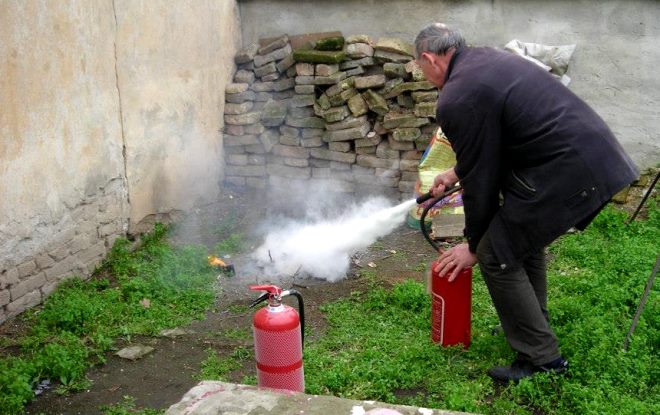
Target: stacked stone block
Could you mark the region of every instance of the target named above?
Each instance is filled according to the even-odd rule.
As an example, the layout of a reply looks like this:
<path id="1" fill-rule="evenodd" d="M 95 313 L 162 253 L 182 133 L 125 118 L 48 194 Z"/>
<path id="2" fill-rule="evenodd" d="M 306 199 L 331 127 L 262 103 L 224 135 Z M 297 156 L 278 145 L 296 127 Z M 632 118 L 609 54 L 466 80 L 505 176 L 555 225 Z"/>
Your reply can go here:
<path id="1" fill-rule="evenodd" d="M 238 68 L 233 83 L 227 87 L 225 117 L 226 182 L 235 185 L 262 188 L 266 186 L 295 185 L 298 181 L 324 185 L 335 191 L 377 193 L 396 199 L 412 197 L 419 160 L 435 129 L 435 104 L 438 95 L 434 86 L 426 80 L 413 60 L 412 45 L 399 39 L 382 38 L 375 42 L 365 35 L 320 40 L 315 48 L 293 50 L 287 36 L 282 36 L 263 45 L 251 45 L 240 51 L 236 58 Z"/>

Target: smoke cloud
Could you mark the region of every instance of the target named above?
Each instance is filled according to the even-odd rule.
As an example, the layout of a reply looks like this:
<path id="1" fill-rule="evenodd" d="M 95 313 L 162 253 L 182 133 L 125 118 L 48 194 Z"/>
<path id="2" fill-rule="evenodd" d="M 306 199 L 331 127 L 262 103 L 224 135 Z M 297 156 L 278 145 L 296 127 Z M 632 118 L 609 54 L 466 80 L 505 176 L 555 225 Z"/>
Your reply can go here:
<path id="1" fill-rule="evenodd" d="M 278 278 L 300 274 L 306 274 L 332 282 L 337 281 L 345 277 L 350 265 L 350 256 L 356 252 L 367 247 L 378 239 L 390 233 L 404 222 L 406 214 L 415 203 L 414 199 L 394 206 L 384 197 L 372 197 L 358 204 L 354 203 L 339 213 L 332 216 L 319 217 L 318 210 L 313 214 L 308 214 L 305 219 L 296 221 L 292 220 L 282 221 L 267 229 L 263 244 L 253 252 L 252 257 L 263 270 L 264 277 Z"/>

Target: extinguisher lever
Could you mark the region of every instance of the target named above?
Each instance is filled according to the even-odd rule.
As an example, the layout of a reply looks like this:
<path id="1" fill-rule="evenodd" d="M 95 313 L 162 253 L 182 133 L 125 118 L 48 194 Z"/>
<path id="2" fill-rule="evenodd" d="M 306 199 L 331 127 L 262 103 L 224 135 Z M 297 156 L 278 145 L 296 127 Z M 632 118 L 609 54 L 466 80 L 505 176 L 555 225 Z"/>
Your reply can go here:
<path id="1" fill-rule="evenodd" d="M 276 296 L 280 296 L 283 290 L 279 287 L 274 285 L 266 284 L 268 285 L 253 285 L 249 287 L 250 290 L 257 291 L 267 291 L 267 292 Z"/>
<path id="2" fill-rule="evenodd" d="M 261 303 L 267 300 L 271 294 L 268 292 L 264 292 L 266 293 L 263 293 L 249 305 L 249 308 L 252 308 Z"/>

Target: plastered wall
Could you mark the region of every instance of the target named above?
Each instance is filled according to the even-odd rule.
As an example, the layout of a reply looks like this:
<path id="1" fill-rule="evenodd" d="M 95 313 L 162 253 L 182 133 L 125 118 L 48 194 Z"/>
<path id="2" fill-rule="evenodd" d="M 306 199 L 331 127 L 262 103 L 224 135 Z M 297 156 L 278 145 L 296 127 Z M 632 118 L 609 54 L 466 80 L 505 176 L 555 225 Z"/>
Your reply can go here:
<path id="1" fill-rule="evenodd" d="M 147 1 L 111 0 L 48 2 L 29 0 L 0 0 L 0 322 L 42 301 L 63 279 L 73 275 L 88 276 L 103 258 L 118 236 L 147 229 L 155 219 L 188 209 L 194 204 L 212 200 L 217 196 L 223 176 L 222 133 L 225 84 L 231 79 L 234 55 L 241 42 L 237 6 L 234 0 Z"/>
<path id="2" fill-rule="evenodd" d="M 338 30 L 346 34 L 364 33 L 373 37 L 394 36 L 412 40 L 423 26 L 434 21 L 441 21 L 459 28 L 470 44 L 502 47 L 512 39 L 553 45 L 562 44 L 577 44 L 577 49 L 570 63 L 568 75 L 573 79 L 570 88 L 584 99 L 604 118 L 631 156 L 641 167 L 654 166 L 660 161 L 660 79 L 657 74 L 660 63 L 660 7 L 656 0 L 583 0 L 579 1 L 511 0 L 434 1 L 386 0 L 330 0 L 321 2 L 310 0 L 239 0 L 244 45 L 261 37 L 271 37 L 285 33 L 291 35 L 314 32 Z"/>

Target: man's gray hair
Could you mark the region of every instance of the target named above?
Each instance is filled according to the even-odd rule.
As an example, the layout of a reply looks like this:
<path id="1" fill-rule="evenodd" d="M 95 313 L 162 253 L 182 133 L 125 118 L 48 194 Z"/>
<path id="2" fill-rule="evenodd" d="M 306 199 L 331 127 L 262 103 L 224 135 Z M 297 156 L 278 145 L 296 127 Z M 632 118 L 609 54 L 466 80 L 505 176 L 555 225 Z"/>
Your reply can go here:
<path id="1" fill-rule="evenodd" d="M 432 23 L 423 28 L 419 33 L 415 39 L 416 57 L 419 58 L 423 52 L 430 52 L 439 55 L 445 55 L 449 50 L 454 49 L 456 50 L 465 46 L 465 41 L 462 35 L 456 30 L 450 28 L 444 24 L 440 23 Z"/>

